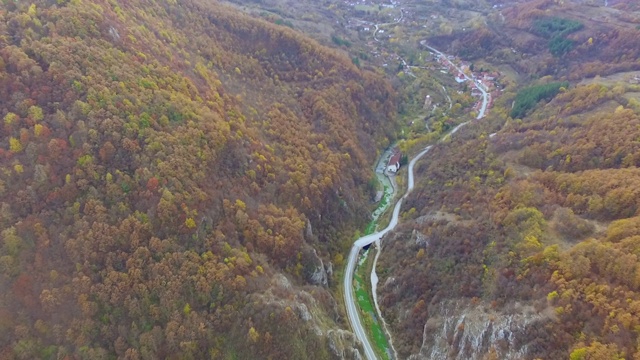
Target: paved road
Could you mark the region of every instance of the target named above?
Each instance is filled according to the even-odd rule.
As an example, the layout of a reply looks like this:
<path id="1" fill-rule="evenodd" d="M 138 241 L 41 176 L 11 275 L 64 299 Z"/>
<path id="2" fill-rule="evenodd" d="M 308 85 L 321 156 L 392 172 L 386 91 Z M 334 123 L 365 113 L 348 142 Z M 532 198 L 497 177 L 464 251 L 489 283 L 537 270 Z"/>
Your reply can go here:
<path id="1" fill-rule="evenodd" d="M 360 317 L 359 309 L 353 287 L 353 277 L 359 253 L 364 246 L 369 245 L 374 242 L 380 243 L 380 240 L 397 226 L 402 203 L 413 189 L 415 184 L 413 169 L 417 161 L 433 147 L 429 146 L 424 149 L 410 161 L 408 168 L 408 175 L 407 190 L 403 197 L 398 200 L 395 205 L 390 223 L 386 228 L 378 232 L 364 236 L 355 241 L 348 256 L 346 271 L 344 275 L 343 291 L 347 313 L 351 326 L 356 336 L 363 345 L 365 356 L 368 360 L 373 360 L 377 359 L 375 352 L 363 326 Z M 465 74 L 466 79 L 472 81 L 478 90 L 480 90 L 483 96 L 483 103 L 477 118 L 478 119 L 484 118 L 488 104 L 488 95 L 484 86 L 476 80 L 469 77 Z M 464 74 L 459 67 L 447 59 L 446 55 L 436 49 L 425 44 L 427 48 L 446 58 L 459 72 Z M 459 125 L 450 132 L 449 136 L 456 132 L 468 123 L 465 123 Z M 390 24 L 375 24 L 374 38 L 377 42 L 378 40 L 375 36 L 378 31 L 380 26 Z M 403 13 L 401 9 L 401 22 Z M 376 273 L 372 273 L 372 277 Z"/>
<path id="2" fill-rule="evenodd" d="M 449 103 L 449 110 L 451 110 L 453 105 L 452 101 L 446 89 L 443 85 L 441 85 L 446 97 L 447 97 L 447 99 Z"/>
<path id="3" fill-rule="evenodd" d="M 394 229 L 398 223 L 399 215 L 403 201 L 414 188 L 414 178 L 413 169 L 417 161 L 433 147 L 429 146 L 424 149 L 410 161 L 408 168 L 408 175 L 407 190 L 401 199 L 399 199 L 395 205 L 390 223 L 384 230 L 359 238 L 352 246 L 347 262 L 346 271 L 344 275 L 344 286 L 343 290 L 347 314 L 356 337 L 362 342 L 366 358 L 370 360 L 377 359 L 375 352 L 371 344 L 361 323 L 359 309 L 353 288 L 353 276 L 359 253 L 363 247 L 381 239 L 385 235 Z"/>
<path id="4" fill-rule="evenodd" d="M 403 19 L 404 15 L 404 9 L 401 8 L 400 11 L 401 11 L 401 15 L 399 19 L 398 20 L 394 22 L 386 23 L 374 24 L 375 29 L 374 32 L 373 36 L 374 40 L 378 42 L 380 41 L 376 36 L 381 26 L 393 25 L 396 24 L 400 23 Z"/>
<path id="5" fill-rule="evenodd" d="M 422 40 L 421 44 L 425 45 L 428 49 L 435 52 L 442 57 L 454 67 L 455 67 L 458 72 L 464 75 L 467 80 L 472 81 L 477 89 L 481 91 L 483 98 L 483 102 L 480 110 L 476 119 L 480 119 L 484 117 L 487 109 L 489 96 L 484 85 L 477 80 L 469 77 L 456 65 L 447 58 L 447 55 L 432 47 L 428 45 Z"/>

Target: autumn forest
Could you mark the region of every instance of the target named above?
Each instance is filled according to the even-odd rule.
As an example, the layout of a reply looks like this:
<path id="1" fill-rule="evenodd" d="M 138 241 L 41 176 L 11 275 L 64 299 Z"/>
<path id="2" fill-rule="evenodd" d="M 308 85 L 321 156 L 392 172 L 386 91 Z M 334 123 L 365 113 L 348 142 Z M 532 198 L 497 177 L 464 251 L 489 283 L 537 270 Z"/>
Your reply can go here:
<path id="1" fill-rule="evenodd" d="M 287 28 L 248 17 L 219 5 L 190 1 L 61 1 L 5 2 L 0 11 L 0 95 L 1 101 L 0 178 L 1 233 L 0 262 L 0 358 L 132 359 L 181 358 L 328 358 L 331 344 L 335 352 L 355 346 L 350 334 L 332 330 L 344 327 L 344 321 L 330 292 L 322 259 L 334 259 L 336 269 L 355 229 L 364 224 L 373 189 L 370 170 L 377 149 L 384 148 L 395 133 L 395 100 L 391 87 L 379 75 L 358 69 L 351 60 Z"/>
<path id="2" fill-rule="evenodd" d="M 399 227 L 385 236 L 377 266 L 377 297 L 399 359 L 640 359 L 640 44 L 640 16 L 634 1 L 610 1 L 622 20 L 617 25 L 582 14 L 583 2 L 543 0 L 514 1 L 511 5 L 486 14 L 463 1 L 443 3 L 448 7 L 484 14 L 488 22 L 404 42 L 394 30 L 384 50 L 365 54 L 363 44 L 383 46 L 381 39 L 332 32 L 325 43 L 296 28 L 298 19 L 253 14 L 239 5 L 203 0 L 34 0 L 30 2 L 6 0 L 0 6 L 0 359 L 363 359 L 362 347 L 349 326 L 340 285 L 351 244 L 370 223 L 379 187 L 373 169 L 382 151 L 398 143 L 405 160 L 393 185 L 405 190 L 406 162 L 428 144 L 434 147 L 415 167 L 415 188 L 402 204 Z M 477 121 L 469 84 L 455 84 L 455 76 L 427 62 L 433 57 L 421 44 L 422 39 L 445 52 L 500 74 L 487 116 Z M 375 56 L 388 56 L 393 50 L 406 57 L 411 65 L 398 55 L 390 66 L 374 66 Z M 427 112 L 442 90 L 449 104 Z M 469 119 L 468 125 L 449 137 L 444 134 Z M 339 7 L 326 1 L 327 15 Z M 473 339 L 478 323 L 486 327 Z M 399 13 L 409 18 L 412 7 Z"/>

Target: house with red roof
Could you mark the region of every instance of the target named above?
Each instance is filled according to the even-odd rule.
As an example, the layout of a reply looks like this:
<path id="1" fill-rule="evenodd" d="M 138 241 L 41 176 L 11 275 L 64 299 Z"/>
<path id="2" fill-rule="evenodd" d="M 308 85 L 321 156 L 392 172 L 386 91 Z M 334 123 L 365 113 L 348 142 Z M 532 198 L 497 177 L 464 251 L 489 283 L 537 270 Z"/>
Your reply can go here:
<path id="1" fill-rule="evenodd" d="M 387 167 L 387 171 L 390 173 L 394 173 L 394 174 L 399 170 L 400 166 L 400 162 L 402 154 L 399 150 L 396 150 L 390 158 Z"/>

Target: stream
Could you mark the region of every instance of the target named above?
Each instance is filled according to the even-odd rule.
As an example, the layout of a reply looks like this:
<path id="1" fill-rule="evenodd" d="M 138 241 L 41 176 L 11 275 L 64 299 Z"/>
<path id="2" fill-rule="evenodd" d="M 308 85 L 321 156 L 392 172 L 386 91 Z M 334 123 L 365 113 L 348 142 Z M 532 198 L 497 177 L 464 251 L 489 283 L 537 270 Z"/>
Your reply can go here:
<path id="1" fill-rule="evenodd" d="M 360 318 L 359 308 L 354 294 L 353 283 L 353 277 L 359 253 L 362 248 L 376 242 L 379 250 L 380 240 L 397 226 L 402 203 L 407 197 L 413 189 L 415 184 L 413 170 L 416 162 L 430 150 L 433 146 L 427 146 L 409 162 L 408 173 L 407 189 L 404 195 L 395 204 L 389 225 L 383 230 L 362 237 L 355 241 L 351 249 L 347 262 L 346 271 L 344 277 L 344 297 L 347 314 L 353 330 L 356 336 L 362 342 L 365 352 L 366 359 L 373 360 L 377 358 L 365 330 L 362 325 Z M 374 268 L 372 275 L 372 280 L 378 278 Z M 375 304 L 377 304 L 377 299 L 375 292 L 373 296 Z M 381 159 L 386 159 L 386 152 Z M 380 309 L 377 309 L 378 314 Z"/>
<path id="2" fill-rule="evenodd" d="M 343 291 L 348 318 L 355 335 L 362 344 L 364 349 L 365 357 L 370 360 L 378 359 L 360 319 L 360 309 L 354 294 L 353 277 L 360 251 L 366 246 L 376 242 L 377 252 L 370 277 L 371 281 L 372 296 L 378 319 L 382 322 L 383 327 L 389 341 L 390 350 L 396 359 L 397 354 L 393 346 L 392 339 L 378 305 L 377 292 L 378 277 L 376 271 L 376 264 L 381 251 L 381 239 L 398 225 L 400 211 L 403 202 L 414 188 L 415 183 L 413 170 L 417 161 L 430 151 L 432 144 L 423 149 L 409 162 L 408 171 L 407 189 L 405 193 L 395 204 L 390 222 L 385 229 L 361 237 L 354 242 L 348 257 L 344 276 Z M 381 155 L 376 168 L 376 176 L 385 186 L 385 194 L 383 198 L 390 201 L 394 198 L 396 190 L 394 181 L 383 174 L 387 161 L 390 156 L 390 149 Z M 475 119 L 484 118 L 488 105 L 488 94 L 484 86 L 476 80 L 469 77 L 465 74 L 466 80 L 471 81 L 474 85 L 483 95 L 483 102 L 479 113 Z M 460 129 L 469 123 L 468 121 L 458 125 L 448 134 L 444 136 L 442 140 L 448 139 Z M 379 208 L 372 214 L 374 221 L 389 207 L 389 203 Z M 446 58 L 446 55 L 434 48 L 427 45 L 427 48 Z M 454 64 L 448 60 L 458 71 L 463 72 Z M 376 24 L 376 32 L 380 28 Z"/>

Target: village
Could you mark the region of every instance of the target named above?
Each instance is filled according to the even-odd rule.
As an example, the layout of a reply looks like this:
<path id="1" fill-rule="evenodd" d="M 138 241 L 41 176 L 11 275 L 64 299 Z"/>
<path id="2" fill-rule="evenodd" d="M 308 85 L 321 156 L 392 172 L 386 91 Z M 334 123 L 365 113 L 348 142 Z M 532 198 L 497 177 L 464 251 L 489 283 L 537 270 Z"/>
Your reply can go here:
<path id="1" fill-rule="evenodd" d="M 479 98 L 472 109 L 477 112 L 481 110 L 483 102 L 483 91 L 486 92 L 488 97 L 486 109 L 492 108 L 495 99 L 499 96 L 502 91 L 497 81 L 501 73 L 495 71 L 491 72 L 487 71 L 483 71 L 473 72 L 473 64 L 459 59 L 451 55 L 440 54 L 433 52 L 429 52 L 433 56 L 433 60 L 441 66 L 440 72 L 447 74 L 454 74 L 456 82 L 460 84 L 471 83 L 472 87 L 471 96 Z"/>
<path id="2" fill-rule="evenodd" d="M 429 50 L 425 40 L 421 41 L 418 47 L 407 53 L 407 47 L 397 46 L 404 32 L 410 32 L 414 35 L 422 33 L 421 29 L 438 24 L 443 17 L 437 8 L 425 6 L 399 0 L 393 0 L 381 3 L 368 0 L 345 1 L 341 4 L 347 12 L 346 28 L 357 32 L 368 48 L 366 56 L 368 61 L 403 76 L 416 78 L 416 70 L 420 69 L 452 76 L 459 85 L 458 95 L 471 90 L 470 95 L 477 100 L 471 110 L 484 117 L 502 91 L 499 81 L 500 72 L 474 68 L 473 64 L 451 55 L 439 53 Z M 426 95 L 424 109 L 431 108 L 433 113 L 440 104 L 432 104 L 434 98 L 430 95 Z M 452 108 L 451 99 L 445 94 Z M 449 81 L 442 79 L 444 85 Z M 484 91 L 488 97 L 484 100 Z"/>

